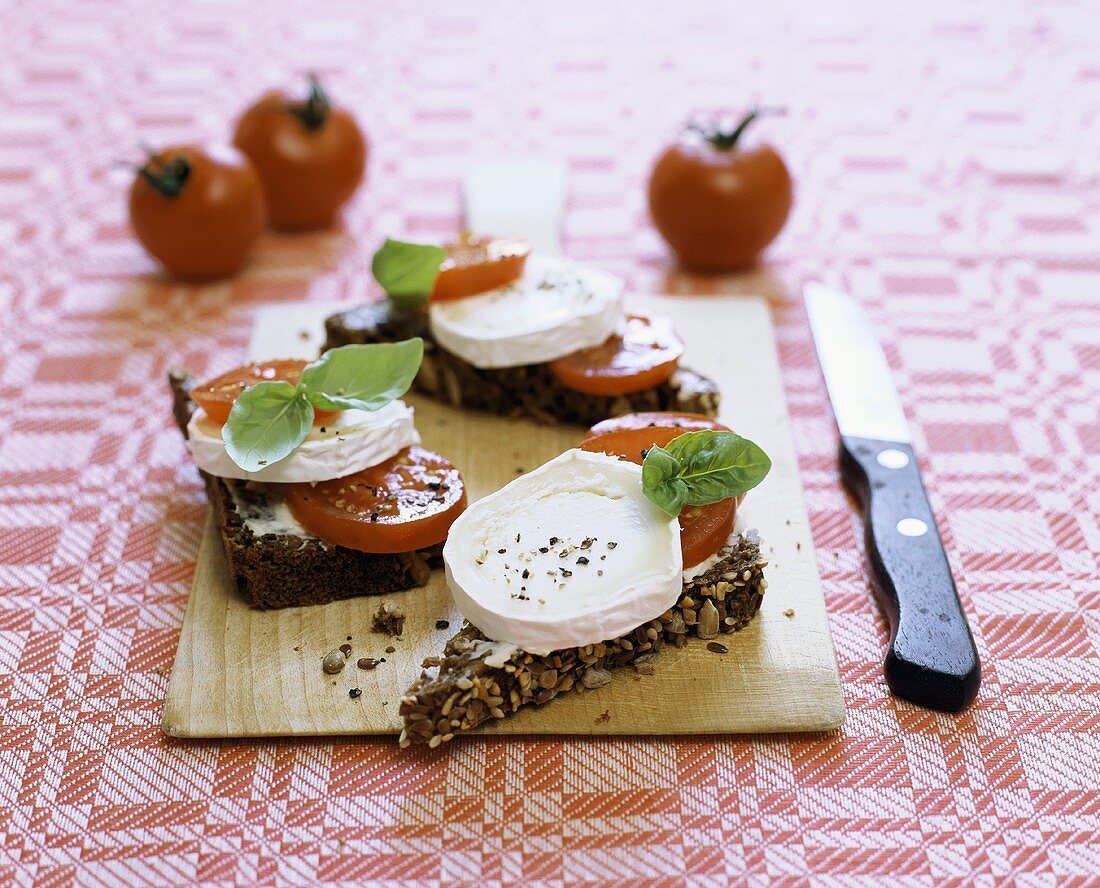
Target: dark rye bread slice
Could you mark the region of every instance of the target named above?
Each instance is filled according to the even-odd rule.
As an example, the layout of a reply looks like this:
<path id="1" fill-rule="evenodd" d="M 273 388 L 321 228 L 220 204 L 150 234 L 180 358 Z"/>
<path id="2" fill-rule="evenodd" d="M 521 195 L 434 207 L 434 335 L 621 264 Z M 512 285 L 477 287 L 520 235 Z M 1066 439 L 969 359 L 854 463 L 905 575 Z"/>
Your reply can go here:
<path id="1" fill-rule="evenodd" d="M 759 536 L 753 531 L 733 535 L 717 555 L 718 560 L 702 574 L 684 583 L 682 596 L 673 608 L 621 638 L 538 656 L 523 652 L 513 653 L 501 666 L 487 664 L 494 647 L 479 630 L 468 624 L 446 644 L 442 658 L 431 658 L 422 665 L 439 668 L 433 676 L 424 671 L 402 699 L 399 710 L 403 723 L 400 746 L 422 743 L 434 747 L 491 719 L 503 718 L 527 705 L 542 705 L 559 694 L 573 690 L 581 691 L 603 686 L 612 679 L 609 670 L 632 665 L 640 672 L 653 672 L 659 651 L 665 644 L 683 648 L 691 637 L 709 641 L 718 654 L 726 648 L 713 638 L 744 628 L 758 612 L 767 584 L 762 571 L 768 564 L 761 554 Z"/>
<path id="2" fill-rule="evenodd" d="M 547 363 L 495 369 L 478 369 L 439 347 L 432 338 L 425 313 L 397 309 L 388 301 L 378 301 L 335 314 L 326 319 L 327 349 L 344 345 L 395 341 L 419 335 L 425 342 L 424 360 L 413 386 L 415 390 L 457 408 L 482 410 L 509 417 L 523 417 L 546 423 L 569 423 L 587 427 L 608 418 L 631 412 L 654 411 L 692 412 L 714 417 L 718 413 L 719 391 L 714 381 L 683 367 L 678 368 L 669 380 L 649 390 L 618 396 L 589 395 L 565 387 L 553 376 Z"/>
<path id="3" fill-rule="evenodd" d="M 200 470 L 220 533 L 231 574 L 239 594 L 255 608 L 268 609 L 319 604 L 352 597 L 387 594 L 427 584 L 432 568 L 442 566 L 442 544 L 409 553 L 375 554 L 360 552 L 324 541 L 307 533 L 265 532 L 256 534 L 251 527 L 276 518 L 275 508 L 279 500 L 277 486 L 214 477 Z M 169 375 L 174 417 L 184 436 L 195 405 L 187 395 L 196 380 L 181 370 L 173 370 Z"/>

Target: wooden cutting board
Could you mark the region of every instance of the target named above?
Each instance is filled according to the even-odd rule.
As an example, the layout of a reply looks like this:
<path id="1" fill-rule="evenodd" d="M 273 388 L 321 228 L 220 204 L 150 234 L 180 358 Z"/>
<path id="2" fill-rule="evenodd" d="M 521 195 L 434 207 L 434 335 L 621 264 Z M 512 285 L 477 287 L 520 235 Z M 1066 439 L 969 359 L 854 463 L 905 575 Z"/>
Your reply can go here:
<path id="1" fill-rule="evenodd" d="M 720 637 L 730 653 L 717 655 L 696 639 L 681 650 L 663 649 L 652 676 L 621 669 L 610 684 L 596 691 L 571 693 L 488 726 L 481 733 L 540 734 L 679 734 L 829 730 L 844 721 L 843 700 L 790 431 L 768 305 L 752 297 L 657 297 L 632 299 L 632 305 L 670 314 L 687 346 L 686 364 L 715 378 L 723 391 L 723 421 L 760 444 L 774 460 L 771 474 L 747 499 L 739 515 L 739 526 L 758 528 L 771 563 L 765 572 L 769 585 L 760 613 L 747 629 Z M 427 587 L 384 597 L 402 607 L 408 617 L 401 642 L 371 632 L 371 617 L 383 598 L 360 598 L 318 606 L 264 612 L 251 610 L 230 585 L 218 533 L 210 522 L 202 546 L 163 714 L 164 733 L 180 737 L 233 737 L 392 734 L 401 730 L 397 710 L 402 693 L 419 673 L 423 658 L 437 654 L 461 623 L 439 570 Z M 463 472 L 472 502 L 579 442 L 582 429 L 547 427 L 453 410 L 411 395 L 424 445 L 448 456 Z M 277 306 L 258 313 L 250 357 L 314 357 L 322 341 L 322 319 L 338 305 Z M 327 676 L 320 667 L 323 655 L 347 642 L 353 647 L 351 659 L 341 675 Z M 366 656 L 387 659 L 373 671 L 356 669 L 355 660 Z M 348 690 L 358 687 L 363 694 L 351 699 Z M 435 629 L 439 620 L 449 621 L 449 629 Z"/>

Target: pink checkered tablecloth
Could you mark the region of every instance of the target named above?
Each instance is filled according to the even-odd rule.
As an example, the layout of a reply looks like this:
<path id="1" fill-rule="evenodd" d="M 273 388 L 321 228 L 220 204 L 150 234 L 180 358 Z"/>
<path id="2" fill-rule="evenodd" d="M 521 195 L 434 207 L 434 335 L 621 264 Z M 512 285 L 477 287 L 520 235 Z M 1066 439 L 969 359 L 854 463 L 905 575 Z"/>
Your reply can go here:
<path id="1" fill-rule="evenodd" d="M 6 2 L 0 10 L 0 884 L 31 886 L 173 884 L 696 884 L 1086 884 L 1100 871 L 1100 13 L 1091 3 L 592 4 L 488 4 Z M 169 414 L 163 376 L 176 363 L 204 372 L 243 352 L 255 308 L 273 302 L 368 298 L 370 251 L 384 233 L 439 239 L 460 224 L 457 176 L 472 153 L 559 152 L 572 166 L 566 251 L 624 275 L 635 290 L 764 292 L 770 299 L 849 716 L 837 735 L 646 739 L 474 739 L 435 753 L 400 752 L 391 740 L 179 743 L 165 739 L 158 726 L 207 505 Z M 880 674 L 886 628 L 867 591 L 859 519 L 838 486 L 834 430 L 798 293 L 807 278 L 840 284 L 866 306 L 888 349 L 985 668 L 979 701 L 961 716 L 926 712 L 887 696 Z M 314 68 L 361 117 L 374 143 L 369 180 L 337 233 L 265 238 L 253 265 L 235 281 L 196 289 L 161 277 L 128 233 L 120 158 L 135 159 L 137 142 L 225 139 L 236 111 L 263 90 Z M 798 182 L 797 209 L 764 270 L 710 282 L 675 274 L 646 218 L 643 186 L 650 161 L 688 111 L 741 105 L 758 98 L 790 109 L 758 129 L 785 152 Z"/>

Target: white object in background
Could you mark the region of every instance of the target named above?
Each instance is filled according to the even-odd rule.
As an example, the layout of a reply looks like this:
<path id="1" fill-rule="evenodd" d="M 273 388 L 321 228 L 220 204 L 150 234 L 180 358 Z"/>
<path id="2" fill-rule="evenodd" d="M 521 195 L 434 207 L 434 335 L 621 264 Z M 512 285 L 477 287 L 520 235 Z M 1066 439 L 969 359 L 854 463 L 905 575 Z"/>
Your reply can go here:
<path id="1" fill-rule="evenodd" d="M 537 253 L 560 255 L 560 238 L 567 194 L 567 166 L 562 159 L 544 156 L 505 156 L 474 161 L 467 170 L 464 180 L 465 221 L 467 229 L 476 233 L 528 239 Z"/>

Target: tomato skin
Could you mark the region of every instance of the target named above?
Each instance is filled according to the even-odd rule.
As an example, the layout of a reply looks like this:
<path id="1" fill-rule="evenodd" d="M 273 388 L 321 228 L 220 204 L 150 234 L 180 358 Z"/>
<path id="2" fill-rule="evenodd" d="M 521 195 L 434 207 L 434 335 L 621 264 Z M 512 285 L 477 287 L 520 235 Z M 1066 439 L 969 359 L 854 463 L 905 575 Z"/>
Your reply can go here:
<path id="1" fill-rule="evenodd" d="M 532 246 L 528 242 L 518 239 L 506 239 L 475 235 L 464 231 L 457 241 L 445 244 L 444 249 L 447 255 L 442 265 L 430 298 L 435 301 L 446 301 L 462 298 L 505 286 L 521 277 Z"/>
<path id="2" fill-rule="evenodd" d="M 602 421 L 591 428 L 580 445 L 581 450 L 606 453 L 641 465 L 644 459 L 644 452 L 654 445 L 665 446 L 679 436 L 698 429 L 729 430 L 726 426 L 710 418 L 696 414 L 671 412 L 641 412 Z M 719 550 L 733 531 L 737 508 L 744 497 L 737 497 L 704 506 L 685 506 L 679 517 L 684 569 L 695 566 Z"/>
<path id="3" fill-rule="evenodd" d="M 590 428 L 579 446 L 581 450 L 606 453 L 641 465 L 646 451 L 655 445 L 665 447 L 673 440 L 690 431 L 705 430 L 731 431 L 728 427 L 714 419 L 699 414 L 667 412 L 643 412 L 627 414 L 600 422 Z"/>
<path id="4" fill-rule="evenodd" d="M 385 462 L 345 477 L 315 484 L 306 483 L 286 485 L 287 503 L 296 520 L 318 537 L 352 549 L 374 553 L 400 553 L 428 547 L 444 541 L 452 523 L 466 507 L 466 490 L 459 471 L 442 456 L 415 445 L 403 450 Z"/>
<path id="5" fill-rule="evenodd" d="M 159 190 L 139 172 L 128 193 L 131 228 L 148 253 L 173 275 L 184 280 L 199 281 L 219 279 L 234 274 L 243 266 L 265 225 L 266 211 L 260 179 L 250 161 L 233 147 L 219 147 L 208 150 L 194 146 L 172 146 L 153 155 L 144 169 L 157 168 L 177 158 L 186 162 L 188 173 L 178 194 L 170 197 Z"/>
<path id="6" fill-rule="evenodd" d="M 793 202 L 793 185 L 787 166 L 774 148 L 764 145 L 750 149 L 719 150 L 705 141 L 684 140 L 667 148 L 658 158 L 651 172 L 648 190 L 649 211 L 655 226 L 683 266 L 705 272 L 733 272 L 751 268 L 765 248 L 776 238 L 787 220 Z"/>
<path id="7" fill-rule="evenodd" d="M 564 385 L 582 393 L 611 396 L 648 390 L 667 380 L 675 370 L 684 347 L 668 319 L 638 314 L 628 314 L 626 332 L 613 336 L 601 345 L 579 351 L 550 362 L 550 371 Z"/>
<path id="8" fill-rule="evenodd" d="M 243 113 L 235 126 L 234 145 L 250 158 L 258 171 L 268 203 L 271 227 L 284 231 L 305 231 L 326 228 L 332 225 L 340 208 L 350 199 L 363 179 L 368 157 L 368 144 L 364 134 L 351 114 L 339 108 L 329 108 L 324 123 L 312 130 L 296 115 L 287 109 L 298 101 L 281 91 L 266 94 Z"/>
<path id="9" fill-rule="evenodd" d="M 205 411 L 208 417 L 215 423 L 224 424 L 238 395 L 248 387 L 262 381 L 273 381 L 280 380 L 295 385 L 299 382 L 302 372 L 309 362 L 302 359 L 279 359 L 260 362 L 252 362 L 235 368 L 215 378 L 196 384 L 189 393 L 192 400 Z M 314 424 L 319 425 L 333 417 L 335 412 L 315 409 Z"/>
<path id="10" fill-rule="evenodd" d="M 740 500 L 732 498 L 705 506 L 686 506 L 679 517 L 681 529 L 681 544 L 684 568 L 689 569 L 700 563 L 718 551 L 727 541 L 734 528 L 737 507 Z"/>
<path id="11" fill-rule="evenodd" d="M 679 429 L 683 432 L 698 430 L 709 430 L 730 431 L 728 427 L 712 418 L 701 414 L 667 411 L 630 413 L 604 420 L 591 427 L 586 433 L 584 440 L 588 441 L 608 433 L 659 427 Z"/>
<path id="12" fill-rule="evenodd" d="M 606 453 L 639 465 L 643 464 L 645 452 L 653 446 L 665 447 L 674 439 L 683 434 L 687 430 L 667 427 L 654 427 L 649 429 L 620 430 L 607 432 L 591 438 L 587 438 L 579 445 L 581 450 Z"/>

